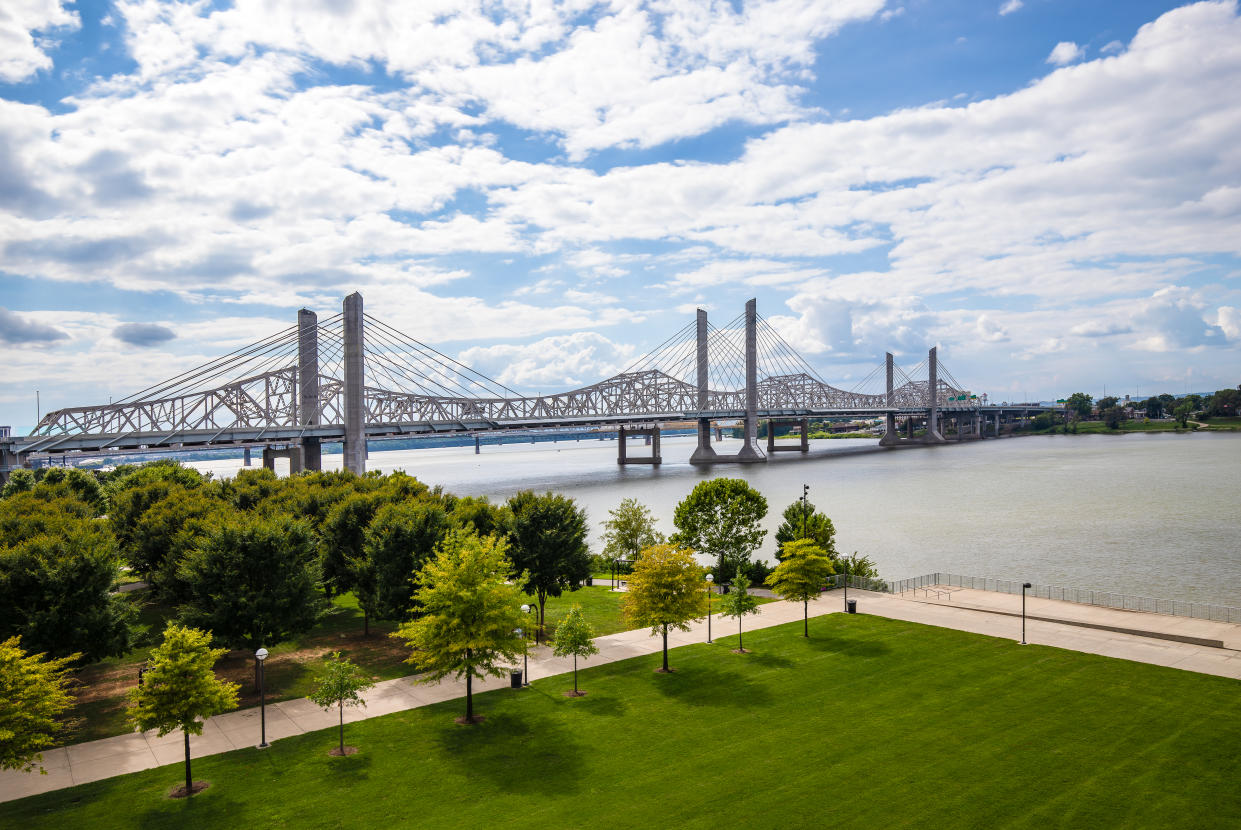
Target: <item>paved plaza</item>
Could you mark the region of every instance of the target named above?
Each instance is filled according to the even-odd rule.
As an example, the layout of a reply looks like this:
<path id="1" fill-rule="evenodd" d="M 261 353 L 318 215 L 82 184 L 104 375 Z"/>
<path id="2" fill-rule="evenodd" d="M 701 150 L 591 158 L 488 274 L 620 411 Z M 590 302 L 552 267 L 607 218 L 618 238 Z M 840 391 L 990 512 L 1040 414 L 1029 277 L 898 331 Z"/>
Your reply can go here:
<path id="1" fill-rule="evenodd" d="M 1026 638 L 1028 642 L 1227 677 L 1241 679 L 1241 625 L 1073 604 L 1061 601 L 1029 598 L 1027 604 Z M 0 802 L 182 761 L 185 748 L 180 730 L 159 738 L 154 731 L 107 738 L 44 752 L 45 774 L 0 771 Z M 920 592 L 901 596 L 849 590 L 861 613 L 1017 640 L 1021 639 L 1021 596 L 953 588 L 951 595 Z M 367 707 L 346 710 L 346 723 L 462 697 L 465 683 L 448 680 L 432 685 L 419 684 L 413 676 L 379 683 L 365 696 Z M 216 716 L 205 723 L 203 735 L 191 737 L 191 756 L 197 758 L 258 744 L 260 711 L 253 707 Z M 337 711 L 325 711 L 305 698 L 270 704 L 266 708 L 267 741 L 337 726 Z M 601 653 L 580 664 L 582 668 L 660 652 L 662 642 L 644 629 L 596 638 Z M 802 604 L 779 601 L 760 606 L 758 614 L 745 618 L 746 631 L 802 620 Z M 572 658 L 555 658 L 546 646 L 529 652 L 530 680 L 572 672 Z M 844 612 L 843 593 L 834 590 L 809 606 L 811 617 Z M 707 623 L 693 623 L 690 631 L 669 633 L 669 647 L 705 642 Z M 717 617 L 712 621 L 712 633 L 723 637 L 736 631 L 735 622 Z M 508 677 L 475 683 L 478 692 L 508 687 Z M 1168 636 L 1189 638 L 1197 643 L 1164 638 Z"/>

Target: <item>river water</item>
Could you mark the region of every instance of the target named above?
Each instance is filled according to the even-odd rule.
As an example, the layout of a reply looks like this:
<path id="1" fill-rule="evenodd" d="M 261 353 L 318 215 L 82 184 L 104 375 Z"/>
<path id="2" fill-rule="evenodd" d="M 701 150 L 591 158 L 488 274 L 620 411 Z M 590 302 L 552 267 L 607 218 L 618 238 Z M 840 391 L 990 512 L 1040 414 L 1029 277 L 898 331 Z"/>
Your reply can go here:
<path id="1" fill-rule="evenodd" d="M 373 443 L 367 469 L 401 470 L 448 491 L 503 500 L 522 488 L 568 494 L 586 509 L 592 526 L 592 550 L 598 551 L 599 525 L 623 498 L 635 497 L 651 508 L 662 531 L 671 534 L 674 507 L 699 481 L 712 476 L 742 477 L 768 498 L 767 538 L 757 557 L 774 561 L 774 532 L 783 509 L 801 495 L 802 483 L 810 485 L 810 501 L 836 523 L 838 549 L 868 555 L 888 580 L 941 571 L 1241 607 L 1241 434 L 1147 434 L 1116 436 L 1035 436 L 940 446 L 881 450 L 870 440 L 812 440 L 810 454 L 779 453 L 768 464 L 694 467 L 687 463 L 696 441 L 692 436 L 664 438 L 661 467 L 616 465 L 616 442 L 591 439 L 500 446 L 437 448 L 383 452 Z M 220 476 L 236 473 L 239 460 L 194 462 L 193 466 Z M 341 455 L 324 455 L 324 468 L 340 467 Z M 631 439 L 630 457 L 650 451 Z M 740 442 L 724 441 L 717 449 L 733 453 Z"/>

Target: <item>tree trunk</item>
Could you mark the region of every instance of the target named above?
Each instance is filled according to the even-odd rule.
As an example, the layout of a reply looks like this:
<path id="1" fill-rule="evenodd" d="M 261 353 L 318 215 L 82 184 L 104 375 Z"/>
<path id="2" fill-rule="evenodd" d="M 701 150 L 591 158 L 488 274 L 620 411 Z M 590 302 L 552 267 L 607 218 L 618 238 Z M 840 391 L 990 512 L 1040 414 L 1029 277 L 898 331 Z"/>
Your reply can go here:
<path id="1" fill-rule="evenodd" d="M 804 600 L 804 637 L 808 638 L 808 600 Z"/>
<path id="2" fill-rule="evenodd" d="M 364 606 L 363 610 L 364 616 L 364 637 L 369 637 L 369 614 L 366 608 Z"/>
<path id="3" fill-rule="evenodd" d="M 538 627 L 536 633 L 536 645 L 539 641 L 539 635 L 542 635 L 545 641 L 545 605 L 547 596 L 545 591 L 541 590 L 537 592 L 539 611 Z"/>
<path id="4" fill-rule="evenodd" d="M 574 658 L 574 693 L 577 694 L 578 692 L 577 664 L 577 656 L 575 653 Z"/>
<path id="5" fill-rule="evenodd" d="M 666 623 L 663 627 L 663 671 L 669 671 L 668 658 L 667 633 L 667 626 Z"/>
<path id="6" fill-rule="evenodd" d="M 343 739 L 343 697 L 338 703 L 340 720 L 339 727 L 339 746 L 341 757 L 345 754 Z"/>
<path id="7" fill-rule="evenodd" d="M 472 649 L 467 648 L 466 655 L 468 665 L 467 669 L 466 678 L 467 682 L 466 687 L 466 701 L 467 705 L 466 718 L 467 723 L 473 723 L 472 690 Z"/>
<path id="8" fill-rule="evenodd" d="M 192 779 L 189 735 L 188 731 L 183 728 L 185 759 L 185 788 L 187 797 L 192 794 L 192 788 L 193 784 Z"/>
<path id="9" fill-rule="evenodd" d="M 738 651 L 743 652 L 744 650 L 742 639 L 742 616 L 738 616 L 739 634 L 739 647 Z"/>

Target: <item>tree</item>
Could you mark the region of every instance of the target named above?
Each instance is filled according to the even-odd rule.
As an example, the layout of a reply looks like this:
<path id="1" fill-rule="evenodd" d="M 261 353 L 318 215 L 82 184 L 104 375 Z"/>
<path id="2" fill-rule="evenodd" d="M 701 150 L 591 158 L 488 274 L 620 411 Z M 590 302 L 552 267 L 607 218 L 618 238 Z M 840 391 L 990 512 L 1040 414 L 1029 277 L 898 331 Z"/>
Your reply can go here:
<path id="1" fill-rule="evenodd" d="M 166 600 L 178 601 L 184 598 L 177 576 L 181 564 L 212 528 L 218 527 L 231 511 L 225 502 L 202 487 L 191 489 L 174 484 L 167 492 L 166 496 L 150 505 L 138 518 L 129 532 L 129 549 L 126 558 L 131 568 L 145 579 Z"/>
<path id="2" fill-rule="evenodd" d="M 672 543 L 690 548 L 717 558 L 716 580 L 723 583 L 727 565 L 730 572 L 740 570 L 752 552 L 759 547 L 766 532 L 759 524 L 767 512 L 767 500 L 743 480 L 722 477 L 701 482 L 675 507 L 674 522 L 678 530 L 670 539 Z"/>
<path id="3" fill-rule="evenodd" d="M 450 498 L 449 516 L 453 524 L 464 529 L 472 527 L 479 536 L 500 535 L 507 534 L 511 524 L 511 514 L 505 505 L 493 505 L 487 497 L 468 497 Z"/>
<path id="4" fill-rule="evenodd" d="M 442 506 L 432 500 L 423 498 L 382 505 L 365 531 L 362 558 L 354 564 L 354 582 L 359 604 L 364 613 L 364 634 L 369 634 L 369 618 L 392 620 L 406 618 L 414 608 L 412 576 L 433 556 L 436 546 L 442 542 L 449 529 L 449 519 Z"/>
<path id="5" fill-rule="evenodd" d="M 1121 407 L 1114 405 L 1100 409 L 1100 415 L 1108 429 L 1119 429 L 1121 425 L 1127 418 L 1124 411 Z"/>
<path id="6" fill-rule="evenodd" d="M 76 654 L 57 659 L 45 659 L 43 654 L 26 655 L 17 636 L 0 642 L 0 768 L 28 772 L 42 759 L 41 751 L 53 745 L 64 724 L 61 715 L 72 706 L 73 700 L 67 688 L 70 682 L 68 665 L 80 655 Z"/>
<path id="7" fill-rule="evenodd" d="M 32 491 L 36 484 L 33 470 L 19 468 L 11 472 L 9 480 L 0 491 L 0 499 L 5 499 L 17 494 Z"/>
<path id="8" fill-rule="evenodd" d="M 331 754 L 343 756 L 347 753 L 343 740 L 343 710 L 345 706 L 365 706 L 365 702 L 359 694 L 372 688 L 376 685 L 362 669 L 347 659 L 343 659 L 340 652 L 336 652 L 326 658 L 322 670 L 317 674 L 315 686 L 307 697 L 326 711 L 335 705 L 339 712 L 339 748 Z"/>
<path id="9" fill-rule="evenodd" d="M 1143 403 L 1144 410 L 1147 418 L 1157 419 L 1162 417 L 1164 412 L 1164 405 L 1162 400 L 1158 397 L 1153 396 L 1146 399 Z"/>
<path id="10" fill-rule="evenodd" d="M 1186 395 L 1181 399 L 1184 404 L 1188 405 L 1190 414 L 1201 411 L 1204 405 L 1203 397 L 1195 393 Z"/>
<path id="11" fill-rule="evenodd" d="M 750 581 L 745 575 L 738 574 L 732 582 L 732 591 L 723 595 L 720 599 L 720 613 L 724 616 L 737 618 L 739 627 L 739 646 L 736 652 L 742 654 L 747 653 L 742 644 L 742 620 L 745 615 L 759 612 L 757 598 L 749 593 Z"/>
<path id="12" fill-rule="evenodd" d="M 152 650 L 142 684 L 128 693 L 131 704 L 130 719 L 139 730 L 157 729 L 160 737 L 180 728 L 184 734 L 185 784 L 183 795 L 188 797 L 194 792 L 190 756 L 190 735 L 201 735 L 206 718 L 236 708 L 238 684 L 220 681 L 214 674 L 213 666 L 226 650 L 210 648 L 211 633 L 170 624 L 165 631 L 163 643 Z"/>
<path id="13" fill-rule="evenodd" d="M 1158 396 L 1164 416 L 1170 415 L 1177 406 L 1177 399 L 1172 395 L 1167 393 L 1163 393 Z"/>
<path id="14" fill-rule="evenodd" d="M 586 541 L 586 513 L 570 498 L 548 492 L 540 497 L 529 491 L 521 491 L 507 502 L 513 516 L 509 552 L 516 569 L 526 575 L 521 586 L 525 592 L 536 597 L 538 608 L 538 629 L 544 629 L 547 596 L 559 597 L 566 588 L 575 588 L 590 575 L 590 559 Z"/>
<path id="15" fill-rule="evenodd" d="M 178 573 L 186 592 L 186 601 L 180 608 L 183 623 L 210 629 L 217 641 L 229 647 L 255 649 L 263 645 L 279 643 L 311 629 L 319 617 L 323 601 L 317 589 L 318 565 L 308 527 L 301 520 L 251 513 L 238 515 L 211 531 L 186 559 Z"/>
<path id="16" fill-rule="evenodd" d="M 1182 428 L 1187 427 L 1189 416 L 1193 413 L 1190 405 L 1186 403 L 1182 403 L 1174 409 L 1173 415 Z"/>
<path id="17" fill-rule="evenodd" d="M 1092 397 L 1084 393 L 1077 392 L 1070 395 L 1066 403 L 1066 407 L 1070 412 L 1075 413 L 1078 419 L 1084 419 L 1089 417 L 1092 411 Z"/>
<path id="18" fill-rule="evenodd" d="M 764 583 L 785 601 L 802 601 L 804 613 L 804 636 L 808 638 L 808 602 L 819 597 L 828 577 L 836 571 L 833 564 L 822 549 L 809 539 L 789 541 L 784 548 L 784 557 Z"/>
<path id="19" fill-rule="evenodd" d="M 832 559 L 836 556 L 834 523 L 824 514 L 817 511 L 812 503 L 799 499 L 788 506 L 783 513 L 783 521 L 777 529 L 775 537 L 777 544 L 777 559 L 783 559 L 785 546 L 792 541 L 802 539 L 810 539 Z"/>
<path id="20" fill-rule="evenodd" d="M 347 496 L 331 508 L 320 530 L 319 548 L 324 585 L 329 597 L 335 593 L 345 593 L 354 587 L 355 563 L 363 558 L 366 529 L 386 499 L 383 495 L 373 492 L 358 492 Z"/>
<path id="21" fill-rule="evenodd" d="M 419 682 L 434 683 L 450 675 L 466 679 L 466 714 L 461 723 L 479 723 L 473 712 L 472 682 L 475 677 L 502 676 L 520 652 L 512 632 L 522 625 L 524 615 L 520 612 L 521 592 L 516 583 L 507 554 L 507 541 L 497 537 L 479 537 L 471 532 L 455 529 L 449 532 L 434 558 L 416 576 L 415 600 L 422 610 L 422 616 L 403 625 L 389 636 L 405 641 L 412 651 L 408 661 L 426 673 Z"/>
<path id="22" fill-rule="evenodd" d="M 579 657 L 585 658 L 598 653 L 599 649 L 593 642 L 595 634 L 594 628 L 584 619 L 580 604 L 574 604 L 567 615 L 557 626 L 553 654 L 557 657 L 572 655 L 574 659 L 574 688 L 571 696 L 580 696 L 585 693 L 579 691 L 577 679 L 577 661 Z"/>
<path id="23" fill-rule="evenodd" d="M 1117 406 L 1119 399 L 1113 396 L 1108 396 L 1099 399 L 1096 403 L 1095 407 L 1101 414 L 1105 410 Z"/>
<path id="24" fill-rule="evenodd" d="M 114 541 L 104 522 L 90 518 L 90 508 L 78 499 L 66 498 L 44 501 L 33 490 L 0 501 L 0 639 L 20 636 L 29 652 L 45 652 L 57 658 L 78 655 L 87 663 L 126 653 L 133 642 L 130 626 L 136 611 L 125 597 L 111 593 L 119 578 L 119 562 Z"/>
<path id="25" fill-rule="evenodd" d="M 688 632 L 690 620 L 703 618 L 707 611 L 707 600 L 702 588 L 704 569 L 693 560 L 693 550 L 674 544 L 658 544 L 640 552 L 629 578 L 628 589 L 623 599 L 623 611 L 626 618 L 637 627 L 650 627 L 652 635 L 663 635 L 663 662 L 661 672 L 669 672 L 667 638 L 669 627 Z"/>
<path id="26" fill-rule="evenodd" d="M 1219 416 L 1230 417 L 1236 415 L 1241 404 L 1241 390 L 1228 388 L 1219 390 L 1210 396 L 1207 406 L 1207 415 L 1212 417 Z"/>
<path id="27" fill-rule="evenodd" d="M 633 560 L 641 550 L 656 544 L 665 543 L 665 537 L 654 528 L 655 520 L 650 510 L 634 498 L 625 498 L 618 507 L 609 512 L 610 518 L 602 523 L 604 544 L 603 557 L 609 562 L 614 563 L 621 560 Z"/>

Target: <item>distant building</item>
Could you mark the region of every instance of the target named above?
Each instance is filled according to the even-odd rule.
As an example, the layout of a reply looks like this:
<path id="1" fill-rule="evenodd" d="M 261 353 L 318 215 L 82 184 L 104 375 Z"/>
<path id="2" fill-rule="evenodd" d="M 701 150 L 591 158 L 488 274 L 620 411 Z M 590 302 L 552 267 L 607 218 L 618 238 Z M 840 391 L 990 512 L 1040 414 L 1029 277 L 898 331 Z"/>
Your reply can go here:
<path id="1" fill-rule="evenodd" d="M 5 438 L 11 437 L 11 433 L 12 427 L 8 426 L 0 425 L 0 439 Z"/>

